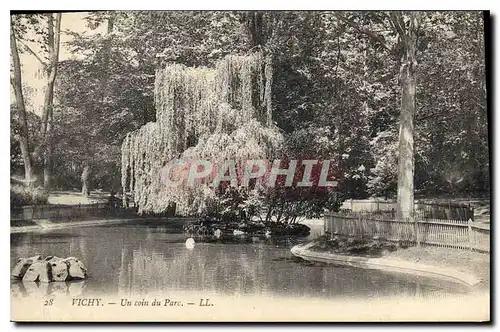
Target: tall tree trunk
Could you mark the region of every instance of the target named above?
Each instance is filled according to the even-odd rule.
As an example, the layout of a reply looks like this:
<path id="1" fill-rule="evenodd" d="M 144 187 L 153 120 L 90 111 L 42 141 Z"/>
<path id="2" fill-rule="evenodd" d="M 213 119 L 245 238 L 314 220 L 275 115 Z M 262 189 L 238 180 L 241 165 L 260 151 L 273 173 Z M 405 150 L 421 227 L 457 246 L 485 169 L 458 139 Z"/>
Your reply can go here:
<path id="1" fill-rule="evenodd" d="M 258 46 L 264 46 L 265 41 L 265 37 L 263 31 L 263 13 L 258 11 L 252 11 L 245 13 L 244 17 L 246 27 L 250 42 L 250 49 Z"/>
<path id="2" fill-rule="evenodd" d="M 89 179 L 90 173 L 90 169 L 89 165 L 85 165 L 81 175 L 82 187 L 82 195 L 86 197 L 88 197 L 90 192 Z"/>
<path id="3" fill-rule="evenodd" d="M 45 190 L 51 190 L 52 156 L 52 144 L 51 139 L 47 136 L 50 134 L 52 118 L 53 118 L 53 94 L 54 86 L 55 74 L 49 76 L 49 81 L 46 87 L 46 93 L 44 103 L 44 118 L 42 122 L 42 135 L 46 140 L 46 147 L 44 152 L 43 185 Z"/>
<path id="4" fill-rule="evenodd" d="M 414 130 L 413 121 L 415 112 L 416 102 L 415 98 L 417 81 L 416 74 L 416 49 L 418 25 L 418 13 L 412 12 L 409 26 L 405 30 L 403 21 L 401 17 L 399 21 L 401 30 L 400 34 L 403 50 L 400 72 L 401 96 L 401 108 L 400 115 L 398 173 L 397 208 L 397 218 L 403 220 L 413 220 L 414 200 Z"/>
<path id="5" fill-rule="evenodd" d="M 22 78 L 20 61 L 15 34 L 13 27 L 13 22 L 11 17 L 11 31 L 10 36 L 12 57 L 13 61 L 14 77 L 11 82 L 13 86 L 16 100 L 16 106 L 20 116 L 20 122 L 21 128 L 18 140 L 20 145 L 21 153 L 23 160 L 25 172 L 25 180 L 29 187 L 34 185 L 33 177 L 32 160 L 29 149 L 29 135 L 26 112 L 22 87 Z"/>
<path id="6" fill-rule="evenodd" d="M 50 124 L 53 116 L 53 110 L 54 88 L 59 58 L 60 32 L 61 18 L 61 13 L 57 13 L 55 19 L 55 27 L 54 24 L 54 18 L 53 14 L 49 14 L 48 19 L 48 46 L 50 62 L 46 68 L 46 73 L 48 77 L 45 93 L 44 104 L 42 118 L 42 125 L 41 132 L 42 136 L 46 141 L 46 148 L 44 156 L 44 188 L 49 191 L 51 187 L 52 149 L 52 144 L 48 135 L 51 128 Z"/>
<path id="7" fill-rule="evenodd" d="M 249 43 L 250 49 L 261 47 L 267 49 L 268 51 L 274 48 L 278 36 L 276 32 L 280 29 L 282 22 L 282 18 L 279 12 L 266 13 L 259 11 L 248 11 L 241 16 L 241 20 L 246 29 L 246 32 L 249 38 Z"/>
<path id="8" fill-rule="evenodd" d="M 404 68 L 401 78 L 401 105 L 399 137 L 398 179 L 397 202 L 397 217 L 400 219 L 406 219 L 412 216 L 414 202 L 414 160 L 413 151 L 414 147 L 413 130 L 413 120 L 415 109 L 415 98 L 416 82 L 413 70 Z"/>
<path id="9" fill-rule="evenodd" d="M 114 13 L 113 12 L 109 12 L 107 20 L 107 34 L 108 34 L 112 33 L 114 28 L 115 18 L 116 18 Z"/>
<path id="10" fill-rule="evenodd" d="M 50 190 L 52 186 L 52 146 L 48 145 L 45 153 L 44 162 L 44 189 L 46 190 Z"/>
<path id="11" fill-rule="evenodd" d="M 397 218 L 413 220 L 414 200 L 414 156 L 413 121 L 416 107 L 415 98 L 417 81 L 416 74 L 416 65 L 417 67 L 416 54 L 417 38 L 420 21 L 420 13 L 414 11 L 409 14 L 409 20 L 406 21 L 401 12 L 389 12 L 389 21 L 394 31 L 398 36 L 398 44 L 396 48 L 389 47 L 384 38 L 375 31 L 367 29 L 341 14 L 336 15 L 340 20 L 356 30 L 356 31 L 369 37 L 375 42 L 379 44 L 392 53 L 401 52 L 401 62 L 399 75 L 401 91 L 401 105 L 399 131 L 398 185 L 397 196 Z"/>

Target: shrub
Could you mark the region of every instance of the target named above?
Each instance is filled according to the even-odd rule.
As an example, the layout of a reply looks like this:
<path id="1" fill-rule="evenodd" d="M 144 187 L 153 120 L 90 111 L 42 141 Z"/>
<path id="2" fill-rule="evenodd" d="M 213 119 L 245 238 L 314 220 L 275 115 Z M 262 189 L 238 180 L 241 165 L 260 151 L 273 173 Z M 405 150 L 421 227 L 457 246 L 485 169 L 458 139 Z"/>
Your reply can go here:
<path id="1" fill-rule="evenodd" d="M 11 207 L 15 207 L 27 205 L 36 205 L 47 204 L 48 200 L 48 195 L 43 188 L 37 187 L 39 188 L 30 188 L 25 186 L 19 185 L 11 185 L 10 196 Z"/>

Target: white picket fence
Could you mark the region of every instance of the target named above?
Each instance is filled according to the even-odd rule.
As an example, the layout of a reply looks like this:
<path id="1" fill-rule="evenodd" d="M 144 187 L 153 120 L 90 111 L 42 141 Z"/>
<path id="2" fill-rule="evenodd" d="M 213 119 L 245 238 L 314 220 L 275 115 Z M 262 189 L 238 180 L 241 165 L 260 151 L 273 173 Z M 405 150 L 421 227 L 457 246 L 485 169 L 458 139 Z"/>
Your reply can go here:
<path id="1" fill-rule="evenodd" d="M 335 236 L 344 236 L 357 238 L 376 239 L 406 243 L 412 245 L 426 245 L 456 248 L 474 250 L 485 252 L 490 252 L 490 234 L 489 230 L 472 225 L 472 219 L 467 222 L 455 220 L 443 220 L 439 219 L 425 220 L 406 221 L 393 219 L 386 215 L 379 215 L 367 213 L 331 213 L 325 214 L 324 230 L 326 234 L 330 234 L 331 239 Z"/>

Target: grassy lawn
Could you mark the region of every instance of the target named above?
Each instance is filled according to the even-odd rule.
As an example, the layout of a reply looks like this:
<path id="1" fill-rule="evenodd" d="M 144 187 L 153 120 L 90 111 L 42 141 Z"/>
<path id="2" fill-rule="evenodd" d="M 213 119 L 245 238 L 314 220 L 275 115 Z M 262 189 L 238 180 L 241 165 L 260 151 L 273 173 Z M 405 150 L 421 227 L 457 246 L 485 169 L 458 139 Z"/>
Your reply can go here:
<path id="1" fill-rule="evenodd" d="M 444 268 L 449 268 L 473 275 L 482 280 L 476 287 L 479 289 L 486 289 L 489 287 L 490 273 L 490 254 L 462 249 L 451 248 L 432 246 L 423 246 L 419 248 L 381 240 L 355 239 L 342 237 L 337 237 L 331 241 L 327 235 L 314 239 L 314 245 L 309 249 L 313 251 L 343 255 L 400 260 Z"/>
<path id="2" fill-rule="evenodd" d="M 48 203 L 51 204 L 72 205 L 85 204 L 106 203 L 109 196 L 109 192 L 97 191 L 92 191 L 88 197 L 84 197 L 80 192 L 72 191 L 54 191 L 50 193 L 48 199 Z"/>
<path id="3" fill-rule="evenodd" d="M 415 247 L 403 248 L 399 248 L 395 251 L 386 253 L 383 258 L 392 259 L 402 259 L 414 262 L 442 267 L 452 268 L 465 273 L 473 274 L 482 280 L 481 287 L 489 287 L 490 263 L 490 254 L 486 253 L 474 252 L 466 250 L 441 247 L 427 246 L 419 248 Z"/>

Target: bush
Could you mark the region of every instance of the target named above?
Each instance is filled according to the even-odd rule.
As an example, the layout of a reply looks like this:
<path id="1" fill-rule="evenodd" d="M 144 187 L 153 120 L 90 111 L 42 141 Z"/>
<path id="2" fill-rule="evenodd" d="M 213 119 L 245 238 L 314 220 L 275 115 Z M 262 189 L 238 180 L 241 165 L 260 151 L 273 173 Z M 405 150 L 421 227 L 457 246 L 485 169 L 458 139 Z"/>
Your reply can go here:
<path id="1" fill-rule="evenodd" d="M 37 187 L 39 188 L 30 188 L 25 186 L 19 185 L 11 185 L 10 196 L 11 207 L 15 207 L 27 205 L 40 205 L 48 203 L 48 195 L 43 188 Z"/>

